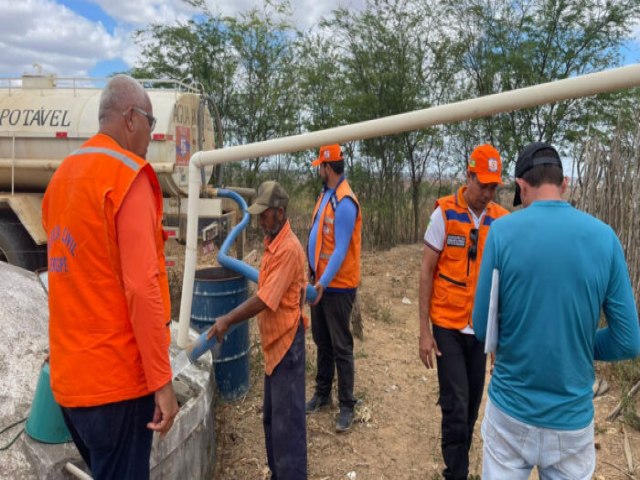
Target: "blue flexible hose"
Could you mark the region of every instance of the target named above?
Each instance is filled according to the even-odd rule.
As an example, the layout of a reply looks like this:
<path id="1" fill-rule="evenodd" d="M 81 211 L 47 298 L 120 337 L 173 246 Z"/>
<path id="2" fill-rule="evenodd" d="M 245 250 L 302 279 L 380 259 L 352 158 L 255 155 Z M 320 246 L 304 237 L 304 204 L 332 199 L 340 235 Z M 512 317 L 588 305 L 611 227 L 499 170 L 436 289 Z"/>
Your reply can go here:
<path id="1" fill-rule="evenodd" d="M 238 203 L 242 210 L 243 214 L 242 220 L 235 226 L 224 241 L 218 254 L 218 261 L 223 267 L 233 271 L 247 278 L 255 283 L 258 283 L 258 271 L 254 268 L 239 260 L 228 255 L 229 250 L 235 241 L 237 237 L 248 224 L 250 219 L 247 205 L 243 198 L 237 193 L 226 189 L 217 189 L 217 196 L 222 197 L 230 198 Z M 219 348 L 216 337 L 207 340 L 207 330 L 198 336 L 198 338 L 188 349 L 187 353 L 189 361 L 193 363 L 201 356 L 208 351 L 214 352 L 214 348 Z M 308 300 L 314 301 L 316 297 L 316 290 L 308 284 L 306 294 Z M 241 324 L 236 324 L 231 327 L 227 333 L 228 335 Z"/>
<path id="2" fill-rule="evenodd" d="M 255 283 L 258 283 L 258 271 L 254 268 L 239 260 L 229 256 L 228 251 L 235 241 L 237 237 L 244 229 L 248 225 L 250 218 L 247 205 L 243 198 L 238 193 L 225 189 L 217 189 L 217 196 L 229 198 L 233 200 L 240 206 L 243 213 L 242 219 L 232 230 L 224 241 L 218 255 L 218 262 L 224 267 L 242 275 Z M 309 284 L 306 290 L 306 297 L 308 301 L 313 302 L 316 298 L 316 290 Z"/>

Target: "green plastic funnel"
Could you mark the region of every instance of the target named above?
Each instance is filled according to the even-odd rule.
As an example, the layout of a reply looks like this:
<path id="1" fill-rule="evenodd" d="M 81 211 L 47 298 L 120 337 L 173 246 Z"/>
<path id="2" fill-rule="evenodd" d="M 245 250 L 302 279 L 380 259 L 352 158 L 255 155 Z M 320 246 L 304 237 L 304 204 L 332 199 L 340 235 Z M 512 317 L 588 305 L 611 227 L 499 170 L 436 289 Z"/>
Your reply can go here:
<path id="1" fill-rule="evenodd" d="M 50 385 L 50 373 L 48 361 L 46 362 L 41 369 L 30 412 L 26 423 L 25 430 L 30 437 L 40 442 L 54 444 L 65 443 L 71 441 L 71 435 L 65 424 L 60 406 L 56 402 L 53 396 Z"/>

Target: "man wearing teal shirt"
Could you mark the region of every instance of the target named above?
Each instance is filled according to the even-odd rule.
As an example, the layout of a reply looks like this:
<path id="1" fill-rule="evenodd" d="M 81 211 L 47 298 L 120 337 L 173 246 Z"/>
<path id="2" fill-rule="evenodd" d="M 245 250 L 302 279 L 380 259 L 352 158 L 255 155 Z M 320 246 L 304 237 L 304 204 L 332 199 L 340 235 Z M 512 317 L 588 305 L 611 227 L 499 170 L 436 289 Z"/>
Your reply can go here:
<path id="1" fill-rule="evenodd" d="M 498 326 L 496 358 L 482 430 L 484 442 L 483 479 L 527 479 L 533 466 L 537 466 L 541 479 L 590 479 L 595 469 L 592 388 L 594 377 L 593 360 L 612 361 L 633 358 L 640 353 L 640 331 L 635 303 L 623 251 L 615 232 L 606 224 L 574 208 L 562 199 L 567 183 L 557 151 L 548 144 L 537 142 L 525 147 L 518 158 L 515 173 L 517 185 L 514 206 L 521 203 L 527 208 L 494 222 L 487 239 L 476 294 L 473 316 L 475 334 L 482 341 L 486 340 L 493 272 L 498 270 Z M 598 328 L 601 310 L 606 317 L 607 327 Z"/>

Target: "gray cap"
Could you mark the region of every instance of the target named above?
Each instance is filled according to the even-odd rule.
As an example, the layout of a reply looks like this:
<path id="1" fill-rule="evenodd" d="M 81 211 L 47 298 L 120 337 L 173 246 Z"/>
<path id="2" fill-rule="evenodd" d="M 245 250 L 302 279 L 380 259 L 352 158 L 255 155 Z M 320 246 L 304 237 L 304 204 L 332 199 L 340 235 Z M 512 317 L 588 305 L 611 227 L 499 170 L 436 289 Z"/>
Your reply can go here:
<path id="1" fill-rule="evenodd" d="M 255 215 L 260 214 L 269 208 L 287 207 L 289 198 L 287 194 L 279 183 L 275 181 L 264 181 L 258 189 L 258 194 L 256 200 L 248 209 L 248 213 Z"/>

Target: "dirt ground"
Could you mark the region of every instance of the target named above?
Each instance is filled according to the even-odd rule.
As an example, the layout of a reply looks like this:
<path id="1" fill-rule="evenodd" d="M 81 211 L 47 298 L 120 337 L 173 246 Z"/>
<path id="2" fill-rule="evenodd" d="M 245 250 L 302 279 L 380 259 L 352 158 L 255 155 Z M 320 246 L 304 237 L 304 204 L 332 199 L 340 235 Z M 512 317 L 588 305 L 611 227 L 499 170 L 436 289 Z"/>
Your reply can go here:
<path id="1" fill-rule="evenodd" d="M 422 246 L 418 244 L 398 247 L 389 251 L 363 254 L 362 284 L 359 293 L 364 329 L 364 339 L 355 342 L 356 376 L 356 396 L 363 401 L 357 410 L 353 431 L 338 435 L 334 430 L 337 407 L 307 417 L 309 478 L 318 480 L 341 479 L 438 479 L 443 467 L 440 448 L 440 411 L 437 405 L 438 385 L 435 370 L 427 370 L 418 358 L 417 288 Z M 263 377 L 262 358 L 255 321 L 251 324 L 251 386 L 246 396 L 236 401 L 217 404 L 217 480 L 260 480 L 269 478 L 261 419 Z M 597 463 L 595 478 L 601 480 L 640 478 L 635 469 L 640 462 L 640 433 L 618 421 L 608 422 L 604 419 L 619 401 L 619 390 L 613 386 L 607 393 L 595 399 Z M 307 357 L 307 399 L 313 393 L 315 366 L 315 346 L 308 330 L 306 339 Z M 482 444 L 479 428 L 480 419 L 476 427 L 471 455 L 470 473 L 480 475 Z M 598 373 L 612 383 L 605 367 Z M 629 453 L 625 455 L 625 430 Z M 538 478 L 535 471 L 530 478 Z"/>

